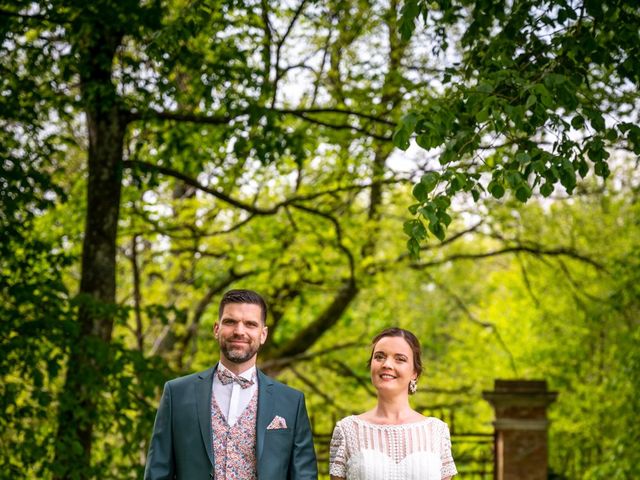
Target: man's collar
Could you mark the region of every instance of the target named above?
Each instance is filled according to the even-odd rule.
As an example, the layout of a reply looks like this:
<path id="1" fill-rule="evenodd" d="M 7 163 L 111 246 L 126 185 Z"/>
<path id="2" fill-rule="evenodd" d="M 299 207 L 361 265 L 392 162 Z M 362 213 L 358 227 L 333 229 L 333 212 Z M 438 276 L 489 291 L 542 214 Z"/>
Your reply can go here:
<path id="1" fill-rule="evenodd" d="M 241 374 L 237 375 L 250 380 L 255 376 L 256 372 L 257 369 L 255 365 L 240 373 Z M 222 362 L 219 362 L 218 367 L 219 368 L 230 372 L 231 373 L 235 375 L 234 373 L 224 366 Z"/>

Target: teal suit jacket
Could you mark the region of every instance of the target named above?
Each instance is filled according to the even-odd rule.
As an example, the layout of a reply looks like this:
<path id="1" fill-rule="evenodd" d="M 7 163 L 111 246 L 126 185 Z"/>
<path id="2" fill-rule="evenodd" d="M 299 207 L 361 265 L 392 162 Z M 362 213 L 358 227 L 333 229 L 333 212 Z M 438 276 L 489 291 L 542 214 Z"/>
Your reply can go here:
<path id="1" fill-rule="evenodd" d="M 211 410 L 212 382 L 217 365 L 208 370 L 172 380 L 166 383 L 156 417 L 145 469 L 144 480 L 209 480 L 214 478 L 215 459 L 212 447 Z M 258 480 L 317 480 L 317 466 L 310 425 L 302 393 L 270 378 L 258 370 L 258 406 L 256 426 L 256 453 Z M 266 430 L 275 415 L 285 418 L 287 429 Z"/>

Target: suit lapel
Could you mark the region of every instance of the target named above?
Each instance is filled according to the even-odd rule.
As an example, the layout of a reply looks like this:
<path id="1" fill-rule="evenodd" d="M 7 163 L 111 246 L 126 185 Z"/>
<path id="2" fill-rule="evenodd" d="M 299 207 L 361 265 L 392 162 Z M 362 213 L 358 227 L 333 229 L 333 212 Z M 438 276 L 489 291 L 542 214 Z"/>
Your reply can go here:
<path id="1" fill-rule="evenodd" d="M 217 365 L 205 371 L 198 375 L 199 381 L 195 384 L 198 420 L 202 437 L 211 465 L 215 465 L 212 447 L 211 416 L 211 402 L 213 375 L 217 367 Z"/>
<path id="2" fill-rule="evenodd" d="M 258 408 L 256 426 L 256 456 L 259 469 L 260 461 L 264 447 L 264 441 L 266 429 L 273 417 L 274 404 L 273 401 L 273 380 L 257 369 L 258 387 Z"/>

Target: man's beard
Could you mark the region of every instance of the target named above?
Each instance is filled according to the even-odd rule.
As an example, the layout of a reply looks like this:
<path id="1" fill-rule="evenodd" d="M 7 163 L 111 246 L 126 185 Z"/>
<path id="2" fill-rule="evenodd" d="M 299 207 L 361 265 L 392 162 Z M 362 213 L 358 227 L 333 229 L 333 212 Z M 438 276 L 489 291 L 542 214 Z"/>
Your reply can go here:
<path id="1" fill-rule="evenodd" d="M 255 348 L 250 344 L 247 345 L 248 349 L 243 349 L 237 348 L 230 350 L 227 346 L 227 342 L 221 342 L 220 349 L 225 358 L 234 363 L 243 363 L 251 359 L 255 355 L 257 354 L 259 347 Z"/>

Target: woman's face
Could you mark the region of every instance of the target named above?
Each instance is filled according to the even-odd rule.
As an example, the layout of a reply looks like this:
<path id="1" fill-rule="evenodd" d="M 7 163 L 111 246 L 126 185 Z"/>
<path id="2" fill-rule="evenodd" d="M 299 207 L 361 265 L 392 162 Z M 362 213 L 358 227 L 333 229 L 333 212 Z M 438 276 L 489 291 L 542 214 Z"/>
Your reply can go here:
<path id="1" fill-rule="evenodd" d="M 413 358 L 413 353 L 410 346 L 404 338 L 387 336 L 382 338 L 375 344 L 371 361 L 371 377 L 373 385 L 379 392 L 392 393 L 407 393 L 410 380 L 417 378 Z"/>

